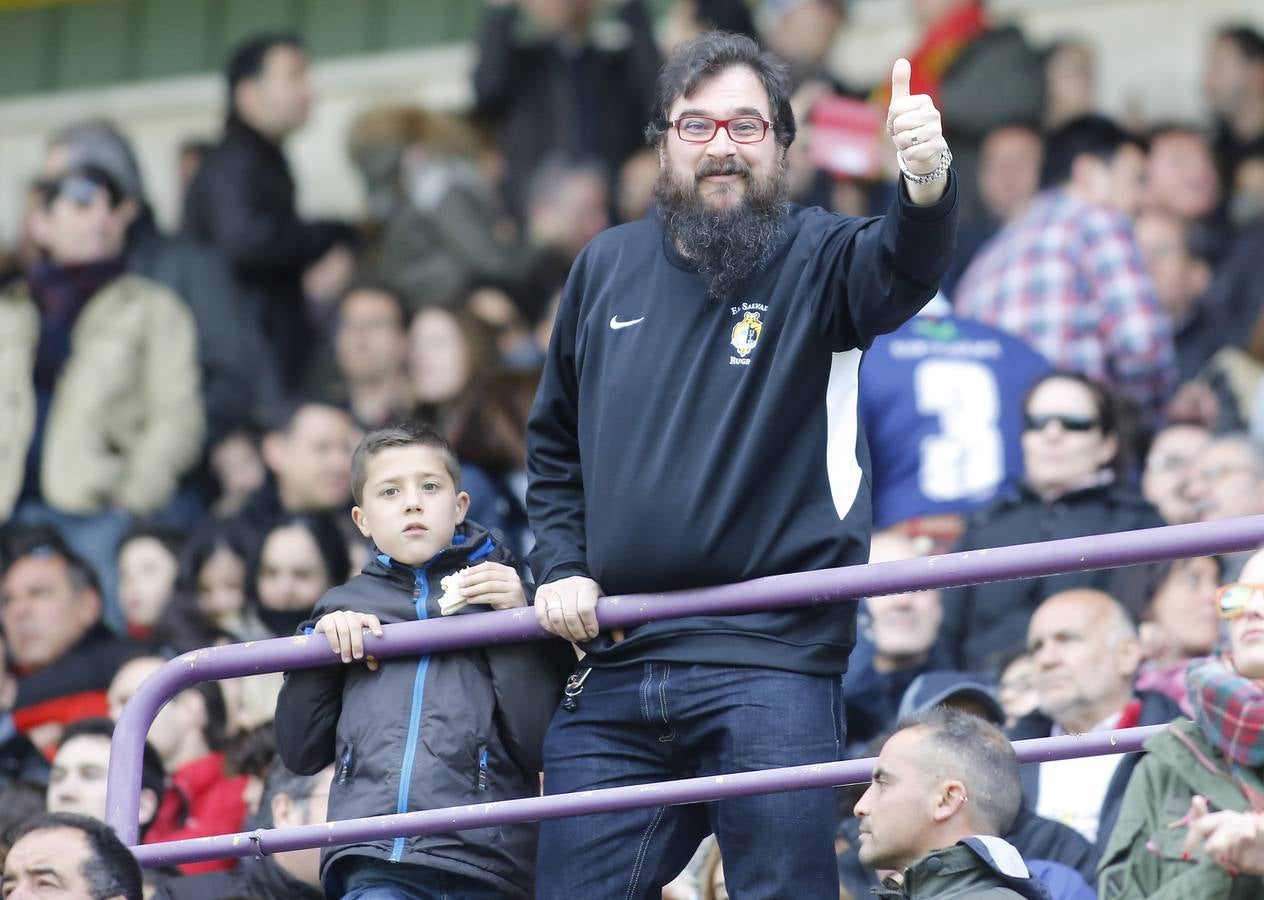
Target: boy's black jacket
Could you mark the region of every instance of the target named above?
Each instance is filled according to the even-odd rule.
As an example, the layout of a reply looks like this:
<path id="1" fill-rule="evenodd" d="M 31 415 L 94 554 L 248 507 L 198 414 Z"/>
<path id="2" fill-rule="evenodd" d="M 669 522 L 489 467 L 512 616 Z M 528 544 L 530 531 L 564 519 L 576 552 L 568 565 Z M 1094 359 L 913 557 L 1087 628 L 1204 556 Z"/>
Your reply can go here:
<path id="1" fill-rule="evenodd" d="M 574 653 L 560 640 L 470 648 L 421 657 L 384 659 L 375 673 L 361 663 L 288 672 L 278 703 L 275 724 L 278 752 L 288 769 L 311 775 L 333 763 L 336 768 L 329 801 L 330 821 L 502 800 L 538 795 L 543 734 L 559 700 L 562 683 L 574 664 Z M 516 566 L 514 556 L 482 527 L 469 523 L 459 526 L 453 544 L 416 570 L 395 562 L 376 550 L 361 574 L 324 594 L 300 632 L 306 634 L 325 613 L 344 610 L 375 614 L 384 625 L 438 616 L 442 577 L 485 560 Z M 531 896 L 537 826 L 530 823 L 424 836 L 370 841 L 327 849 L 322 854 L 322 878 L 328 891 L 340 891 L 334 861 L 355 856 L 390 860 L 455 872 L 481 880 L 515 897 Z M 476 615 L 487 608 L 470 605 L 457 614 Z"/>

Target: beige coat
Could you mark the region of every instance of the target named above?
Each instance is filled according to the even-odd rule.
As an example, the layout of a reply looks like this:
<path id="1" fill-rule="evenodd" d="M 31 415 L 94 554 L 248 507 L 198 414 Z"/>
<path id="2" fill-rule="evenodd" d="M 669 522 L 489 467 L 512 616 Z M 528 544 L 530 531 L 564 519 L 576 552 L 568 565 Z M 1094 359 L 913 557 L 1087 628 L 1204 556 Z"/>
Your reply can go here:
<path id="1" fill-rule="evenodd" d="M 199 459 L 204 429 L 195 323 L 185 304 L 164 287 L 136 276 L 121 276 L 93 295 L 73 327 L 70 355 L 55 385 L 44 438 L 40 472 L 42 496 L 48 504 L 66 513 L 91 514 L 113 506 L 140 515 L 158 510 L 172 498 L 179 477 Z M 25 283 L 18 281 L 0 293 L 0 522 L 11 515 L 23 482 L 25 461 L 35 425 L 36 403 L 33 376 L 40 315 Z"/>

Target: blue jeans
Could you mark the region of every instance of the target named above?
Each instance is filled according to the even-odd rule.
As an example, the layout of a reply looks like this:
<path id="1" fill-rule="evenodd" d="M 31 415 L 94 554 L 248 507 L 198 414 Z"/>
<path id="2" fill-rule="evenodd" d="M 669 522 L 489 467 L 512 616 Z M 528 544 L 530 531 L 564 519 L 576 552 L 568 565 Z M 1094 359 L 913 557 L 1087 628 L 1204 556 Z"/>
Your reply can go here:
<path id="1" fill-rule="evenodd" d="M 487 884 L 458 874 L 422 866 L 373 860 L 367 860 L 356 864 L 347 879 L 347 890 L 342 896 L 343 900 L 502 900 L 505 894 Z"/>
<path id="2" fill-rule="evenodd" d="M 839 760 L 844 736 L 841 679 L 837 676 L 812 676 L 768 669 L 656 663 L 592 670 L 573 710 L 558 709 L 547 732 L 544 747 L 545 794 L 553 794 Z M 720 847 L 729 895 L 749 900 L 837 900 L 839 892 L 834 840 L 834 793 L 829 788 L 754 796 L 686 806 L 660 807 L 541 822 L 536 898 L 547 900 L 582 898 L 658 899 L 662 887 L 683 869 L 703 838 L 713 831 Z"/>

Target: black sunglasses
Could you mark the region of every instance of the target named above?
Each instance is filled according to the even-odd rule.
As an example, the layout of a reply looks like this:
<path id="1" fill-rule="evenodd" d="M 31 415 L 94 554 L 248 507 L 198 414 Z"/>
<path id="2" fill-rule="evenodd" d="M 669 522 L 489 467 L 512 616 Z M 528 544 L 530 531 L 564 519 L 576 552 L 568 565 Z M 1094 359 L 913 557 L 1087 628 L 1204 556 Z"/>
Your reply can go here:
<path id="1" fill-rule="evenodd" d="M 98 191 L 103 190 L 107 193 L 111 209 L 117 207 L 123 198 L 123 194 L 117 183 L 109 174 L 97 166 L 85 165 L 57 177 L 37 181 L 34 186 L 41 196 L 45 207 L 50 207 L 61 196 L 65 196 L 78 206 L 85 207 L 91 204 Z"/>
<path id="2" fill-rule="evenodd" d="M 1098 419 L 1069 415 L 1060 415 L 1054 414 L 1040 415 L 1024 414 L 1024 431 L 1043 431 L 1051 422 L 1057 422 L 1063 431 L 1074 432 L 1087 432 L 1099 427 L 1100 423 Z"/>

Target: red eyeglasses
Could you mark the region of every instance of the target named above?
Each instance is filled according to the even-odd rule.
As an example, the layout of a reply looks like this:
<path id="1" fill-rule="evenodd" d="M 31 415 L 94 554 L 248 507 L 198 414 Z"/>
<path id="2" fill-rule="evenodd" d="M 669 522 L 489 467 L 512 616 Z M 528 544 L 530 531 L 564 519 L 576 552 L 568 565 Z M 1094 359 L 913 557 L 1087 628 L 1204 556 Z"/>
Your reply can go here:
<path id="1" fill-rule="evenodd" d="M 771 123 L 758 116 L 743 116 L 726 119 L 719 119 L 698 115 L 686 115 L 678 118 L 671 123 L 682 140 L 693 143 L 705 143 L 714 138 L 719 129 L 723 128 L 731 140 L 737 143 L 757 143 L 763 140 Z"/>

